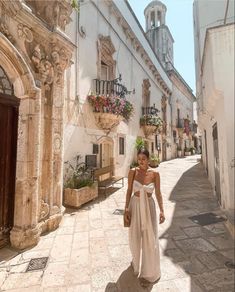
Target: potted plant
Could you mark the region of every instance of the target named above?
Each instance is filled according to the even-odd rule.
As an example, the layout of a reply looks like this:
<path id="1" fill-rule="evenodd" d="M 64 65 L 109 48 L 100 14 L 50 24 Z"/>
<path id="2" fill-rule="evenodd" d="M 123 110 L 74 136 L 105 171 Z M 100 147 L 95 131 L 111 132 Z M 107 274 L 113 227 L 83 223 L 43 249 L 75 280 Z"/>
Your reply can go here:
<path id="1" fill-rule="evenodd" d="M 85 163 L 79 163 L 81 156 L 77 155 L 75 158 L 70 161 L 65 162 L 66 166 L 65 168 L 64 189 L 64 204 L 70 206 L 74 207 L 78 207 L 87 202 L 94 199 L 98 196 L 98 184 L 94 181 L 92 171 L 86 168 Z"/>
<path id="2" fill-rule="evenodd" d="M 186 147 L 184 150 L 185 154 L 185 156 L 190 156 L 191 155 L 190 148 Z"/>
<path id="3" fill-rule="evenodd" d="M 158 167 L 160 163 L 160 159 L 158 155 L 156 154 L 151 154 L 150 156 L 149 163 L 150 167 Z"/>
<path id="4" fill-rule="evenodd" d="M 195 147 L 190 147 L 191 156 L 192 155 L 196 154 L 195 153 L 195 149 L 196 151 Z"/>
<path id="5" fill-rule="evenodd" d="M 178 157 L 182 157 L 182 149 L 179 145 L 177 148 L 177 155 Z"/>
<path id="6" fill-rule="evenodd" d="M 150 136 L 157 132 L 157 131 L 159 132 L 161 131 L 163 126 L 163 122 L 161 118 L 160 117 L 156 115 L 152 115 L 148 114 L 149 115 L 143 115 L 140 119 L 140 126 L 143 127 L 143 130 L 146 137 Z"/>
<path id="7" fill-rule="evenodd" d="M 145 146 L 145 143 L 142 137 L 137 137 L 135 143 L 135 147 L 137 150 L 138 151 L 142 148 L 146 147 Z"/>

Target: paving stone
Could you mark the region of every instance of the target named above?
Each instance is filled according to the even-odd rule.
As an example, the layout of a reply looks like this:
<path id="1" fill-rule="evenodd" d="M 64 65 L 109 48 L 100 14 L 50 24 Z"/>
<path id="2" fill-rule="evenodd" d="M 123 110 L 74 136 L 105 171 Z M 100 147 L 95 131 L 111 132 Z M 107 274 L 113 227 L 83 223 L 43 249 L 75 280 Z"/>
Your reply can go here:
<path id="1" fill-rule="evenodd" d="M 91 288 L 90 284 L 86 285 L 80 285 L 72 286 L 68 287 L 67 292 L 90 292 L 92 291 Z"/>
<path id="2" fill-rule="evenodd" d="M 204 225 L 204 229 L 208 230 L 212 233 L 211 234 L 215 235 L 219 234 L 223 234 L 227 232 L 225 227 L 223 223 L 216 223 L 218 224 L 213 224 L 205 226 Z"/>
<path id="3" fill-rule="evenodd" d="M 225 291 L 223 290 L 226 286 L 230 286 L 234 285 L 234 270 L 222 269 L 216 269 L 218 270 L 203 273 L 203 274 L 196 276 L 195 278 L 204 288 L 207 291 L 213 290 L 214 291 Z"/>
<path id="4" fill-rule="evenodd" d="M 53 261 L 60 261 L 64 262 L 65 261 L 69 261 L 69 259 L 71 251 L 73 236 L 71 235 L 57 235 L 55 239 L 54 244 L 53 246 L 50 254 L 52 262 Z"/>
<path id="5" fill-rule="evenodd" d="M 176 245 L 181 248 L 181 250 L 186 252 L 195 253 L 203 251 L 203 252 L 212 251 L 216 250 L 216 248 L 204 239 L 200 238 L 193 238 L 195 239 L 190 239 L 180 240 L 176 241 Z"/>
<path id="6" fill-rule="evenodd" d="M 189 255 L 176 248 L 172 249 L 169 249 L 165 250 L 164 255 L 170 258 L 175 262 L 177 263 L 178 262 L 184 261 L 188 259 L 189 257 Z"/>
<path id="7" fill-rule="evenodd" d="M 104 230 L 102 229 L 93 229 L 95 230 L 90 230 L 89 235 L 90 238 L 103 238 L 104 236 Z"/>
<path id="8" fill-rule="evenodd" d="M 225 235 L 221 235 L 220 237 L 212 237 L 208 238 L 208 241 L 214 245 L 217 249 L 222 249 L 220 250 L 232 248 L 234 247 L 234 243 L 231 240 L 231 238 Z"/>
<path id="9" fill-rule="evenodd" d="M 111 273 L 110 269 L 106 269 L 108 268 L 104 269 L 94 270 L 92 272 L 91 279 L 92 287 L 95 288 L 105 288 L 108 282 L 110 282 L 111 278 Z"/>
<path id="10" fill-rule="evenodd" d="M 44 287 L 43 292 L 67 292 L 67 287 L 63 286 L 65 287 L 53 287 L 45 288 Z M 29 292 L 31 292 L 30 290 Z"/>
<path id="11" fill-rule="evenodd" d="M 100 239 L 91 239 L 90 242 L 90 252 L 91 254 L 96 253 L 108 252 L 107 251 L 107 246 L 105 242 L 104 237 L 103 239 L 99 238 Z"/>
<path id="12" fill-rule="evenodd" d="M 91 280 L 91 270 L 87 267 L 79 266 L 81 265 L 77 264 L 75 265 L 70 265 L 67 270 L 66 268 L 65 278 L 65 282 L 67 286 L 71 286 L 79 284 L 88 284 Z"/>
<path id="13" fill-rule="evenodd" d="M 87 232 L 76 232 L 78 233 L 74 233 L 72 245 L 72 249 L 87 248 L 89 247 L 89 233 Z"/>
<path id="14" fill-rule="evenodd" d="M 196 255 L 197 259 L 205 266 L 206 266 L 208 270 L 215 270 L 213 269 L 223 268 L 226 261 L 228 261 L 228 259 L 219 252 L 217 251 L 213 251 L 215 252 L 211 252 L 201 253 Z"/>
<path id="15" fill-rule="evenodd" d="M 81 249 L 76 249 L 71 251 L 71 255 L 69 264 L 71 265 L 76 264 L 84 267 L 89 265 L 90 261 L 90 257 L 89 250 L 88 248 L 83 248 Z"/>
<path id="16" fill-rule="evenodd" d="M 65 263 L 60 263 L 56 262 L 58 263 L 49 263 L 47 268 L 44 273 L 42 282 L 42 286 L 45 287 L 64 286 L 66 285 L 65 281 L 65 277 L 66 273 L 68 270 L 68 265 Z"/>
<path id="17" fill-rule="evenodd" d="M 101 253 L 92 253 L 91 256 L 91 268 L 102 267 L 100 268 L 104 267 L 107 267 L 111 265 L 111 261 L 110 258 L 108 254 L 104 252 L 99 252 Z"/>
<path id="18" fill-rule="evenodd" d="M 14 274 L 10 274 L 4 282 L 1 288 L 3 291 L 6 290 L 15 289 L 24 288 L 32 286 L 40 285 L 43 272 L 41 271 L 37 272 L 19 273 Z"/>

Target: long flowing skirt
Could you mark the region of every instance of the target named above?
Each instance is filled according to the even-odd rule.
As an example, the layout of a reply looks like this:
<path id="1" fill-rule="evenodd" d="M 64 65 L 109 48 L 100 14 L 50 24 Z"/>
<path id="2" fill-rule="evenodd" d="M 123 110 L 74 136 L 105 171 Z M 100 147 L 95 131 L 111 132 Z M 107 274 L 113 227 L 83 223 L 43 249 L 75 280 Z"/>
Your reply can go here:
<path id="1" fill-rule="evenodd" d="M 130 202 L 131 222 L 129 229 L 129 242 L 130 248 L 132 255 L 132 264 L 135 274 L 153 283 L 161 277 L 160 266 L 159 243 L 157 233 L 157 227 L 156 212 L 155 203 L 152 197 L 148 198 L 149 205 L 149 209 L 151 221 L 145 230 L 141 230 L 141 221 L 140 202 L 140 198 L 134 195 L 133 195 Z"/>

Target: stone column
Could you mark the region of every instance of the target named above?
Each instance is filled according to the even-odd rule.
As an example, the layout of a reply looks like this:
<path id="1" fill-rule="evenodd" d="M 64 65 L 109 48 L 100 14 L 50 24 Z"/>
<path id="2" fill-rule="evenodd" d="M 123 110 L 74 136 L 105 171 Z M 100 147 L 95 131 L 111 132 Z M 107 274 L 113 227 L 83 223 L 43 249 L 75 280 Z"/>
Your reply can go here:
<path id="1" fill-rule="evenodd" d="M 34 90 L 27 96 L 22 97 L 19 110 L 18 139 L 17 152 L 16 186 L 15 197 L 14 227 L 11 231 L 10 240 L 13 247 L 21 249 L 37 244 L 41 231 L 37 225 L 38 217 L 38 192 L 40 169 L 39 171 L 40 143 L 40 119 L 41 111 L 40 100 L 41 96 L 40 91 Z"/>

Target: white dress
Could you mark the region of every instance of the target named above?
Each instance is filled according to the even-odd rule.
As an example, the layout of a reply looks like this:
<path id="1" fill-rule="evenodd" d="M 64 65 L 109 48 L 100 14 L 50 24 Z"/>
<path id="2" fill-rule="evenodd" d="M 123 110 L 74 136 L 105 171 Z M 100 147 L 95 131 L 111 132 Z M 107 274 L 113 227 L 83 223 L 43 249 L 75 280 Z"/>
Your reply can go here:
<path id="1" fill-rule="evenodd" d="M 132 255 L 132 264 L 135 274 L 151 282 L 154 282 L 160 278 L 161 274 L 160 270 L 160 266 L 159 243 L 157 235 L 157 228 L 156 211 L 155 204 L 153 198 L 148 196 L 147 193 L 153 193 L 154 189 L 154 182 L 147 185 L 143 185 L 135 179 L 133 182 L 133 193 L 140 192 L 139 196 L 133 195 L 131 198 L 129 208 L 131 215 L 131 224 L 129 228 L 129 242 L 130 248 Z"/>

